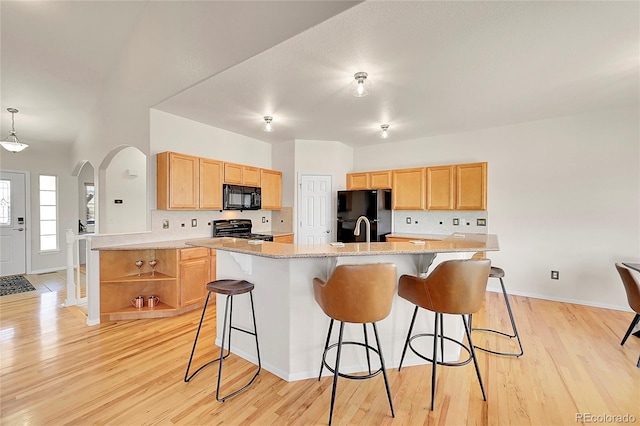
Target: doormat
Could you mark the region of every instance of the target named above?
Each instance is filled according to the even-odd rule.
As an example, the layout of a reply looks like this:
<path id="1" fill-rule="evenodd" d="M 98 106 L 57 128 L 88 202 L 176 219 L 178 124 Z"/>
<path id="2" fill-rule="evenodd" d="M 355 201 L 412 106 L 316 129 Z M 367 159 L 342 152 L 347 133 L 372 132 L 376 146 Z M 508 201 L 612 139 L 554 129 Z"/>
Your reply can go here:
<path id="1" fill-rule="evenodd" d="M 31 291 L 35 291 L 35 289 L 31 283 L 22 275 L 13 275 L 15 276 L 0 277 L 0 296 L 15 294 Z"/>

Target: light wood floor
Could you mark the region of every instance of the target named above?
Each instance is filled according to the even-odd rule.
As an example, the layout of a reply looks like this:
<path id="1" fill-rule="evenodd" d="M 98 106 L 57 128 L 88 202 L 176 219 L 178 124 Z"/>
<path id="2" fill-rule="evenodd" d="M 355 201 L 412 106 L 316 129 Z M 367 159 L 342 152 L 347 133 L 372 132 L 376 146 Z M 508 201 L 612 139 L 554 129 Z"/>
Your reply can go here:
<path id="1" fill-rule="evenodd" d="M 170 424 L 214 425 L 219 424 L 294 425 L 327 424 L 332 378 L 287 383 L 264 370 L 250 390 L 224 403 L 217 403 L 214 397 L 217 368 L 204 369 L 190 384 L 182 382 L 200 312 L 196 311 L 171 319 L 108 322 L 94 327 L 86 327 L 81 310 L 61 307 L 64 297 L 64 275 L 54 273 L 29 277 L 37 288 L 36 292 L 0 297 L 1 397 L 0 425 L 107 424 L 111 425 Z M 619 340 L 633 317 L 632 313 L 512 296 L 512 303 L 525 346 L 525 356 L 518 359 L 478 353 L 488 401 L 483 403 L 473 366 L 439 368 L 435 411 L 429 411 L 430 365 L 388 371 L 397 418 L 391 419 L 381 376 L 365 381 L 339 380 L 334 424 L 395 425 L 439 424 L 544 425 L 576 425 L 576 414 L 633 416 L 640 423 L 640 369 L 636 367 L 640 350 L 640 339 L 632 336 L 622 348 Z M 508 325 L 501 297 L 489 292 L 485 310 L 474 317 L 474 324 Z M 251 373 L 253 366 L 232 355 L 225 367 L 226 384 L 241 384 Z M 209 323 L 203 333 L 211 335 L 213 325 Z M 212 356 L 202 351 L 197 361 Z"/>

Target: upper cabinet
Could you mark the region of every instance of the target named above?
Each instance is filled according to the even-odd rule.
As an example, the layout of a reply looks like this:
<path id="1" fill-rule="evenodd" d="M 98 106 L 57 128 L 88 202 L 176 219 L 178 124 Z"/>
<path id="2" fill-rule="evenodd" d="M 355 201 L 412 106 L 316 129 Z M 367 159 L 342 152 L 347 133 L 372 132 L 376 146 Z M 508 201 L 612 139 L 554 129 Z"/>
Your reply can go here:
<path id="1" fill-rule="evenodd" d="M 223 184 L 227 183 L 262 188 L 262 209 L 269 210 L 280 210 L 282 206 L 282 172 L 244 165 L 224 162 L 219 160 L 204 158 L 172 152 L 157 153 L 157 210 L 223 210 Z"/>
<path id="2" fill-rule="evenodd" d="M 259 187 L 260 185 L 260 169 L 256 167 L 224 162 L 224 183 L 231 184 Z"/>
<path id="3" fill-rule="evenodd" d="M 369 189 L 369 173 L 365 172 L 358 173 L 351 173 L 347 174 L 347 189 L 352 190 Z"/>
<path id="4" fill-rule="evenodd" d="M 222 184 L 223 162 L 172 152 L 157 153 L 157 209 L 162 210 L 195 210 L 199 209 L 212 210 L 222 210 Z"/>
<path id="5" fill-rule="evenodd" d="M 200 165 L 199 158 L 192 156 L 170 152 L 157 153 L 157 208 L 163 210 L 193 210 L 199 208 L 199 185 Z"/>
<path id="6" fill-rule="evenodd" d="M 405 169 L 351 173 L 347 174 L 347 190 L 365 189 L 392 188 L 393 210 L 487 210 L 487 162 L 478 163 L 437 166 Z"/>
<path id="7" fill-rule="evenodd" d="M 389 169 L 383 171 L 363 172 L 351 173 L 347 174 L 347 190 L 371 189 L 392 188 L 392 173 Z"/>
<path id="8" fill-rule="evenodd" d="M 411 169 L 392 170 L 393 181 L 392 192 L 393 204 L 392 208 L 396 210 L 421 210 L 425 209 L 425 198 L 426 193 L 425 188 L 425 168 L 411 168 Z"/>
<path id="9" fill-rule="evenodd" d="M 199 183 L 200 193 L 200 201 L 199 205 L 200 209 L 215 210 L 222 210 L 223 206 L 222 198 L 224 163 L 221 161 L 210 159 L 200 158 L 200 179 Z"/>
<path id="10" fill-rule="evenodd" d="M 456 210 L 487 210 L 487 162 L 476 163 L 456 165 Z"/>
<path id="11" fill-rule="evenodd" d="M 282 207 L 282 172 L 273 170 L 261 169 L 260 172 L 261 190 L 262 204 L 262 209 L 267 210 L 280 210 Z"/>
<path id="12" fill-rule="evenodd" d="M 448 166 L 426 167 L 426 208 L 429 210 L 453 210 L 455 206 L 456 166 Z"/>

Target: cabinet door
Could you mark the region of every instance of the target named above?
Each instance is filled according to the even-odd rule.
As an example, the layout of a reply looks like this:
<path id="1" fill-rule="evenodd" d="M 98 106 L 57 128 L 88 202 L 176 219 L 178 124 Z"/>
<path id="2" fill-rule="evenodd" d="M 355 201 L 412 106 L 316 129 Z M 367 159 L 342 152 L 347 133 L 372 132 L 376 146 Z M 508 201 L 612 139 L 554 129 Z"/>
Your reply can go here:
<path id="1" fill-rule="evenodd" d="M 282 243 L 286 243 L 293 244 L 294 241 L 293 234 L 289 234 L 291 235 L 278 236 L 274 237 L 274 242 Z"/>
<path id="2" fill-rule="evenodd" d="M 393 189 L 392 193 L 393 197 L 393 209 L 400 210 L 424 210 L 426 194 L 425 187 L 425 168 L 414 168 L 408 169 L 393 170 Z"/>
<path id="3" fill-rule="evenodd" d="M 351 173 L 347 174 L 347 190 L 369 189 L 369 174 L 365 172 L 361 172 L 359 173 Z"/>
<path id="4" fill-rule="evenodd" d="M 260 187 L 261 183 L 260 176 L 261 178 L 260 169 L 259 168 L 250 166 L 242 166 L 242 184 L 248 186 Z"/>
<path id="5" fill-rule="evenodd" d="M 282 207 L 282 172 L 272 170 L 262 169 L 261 172 L 261 185 L 262 209 L 267 210 L 280 210 Z"/>
<path id="6" fill-rule="evenodd" d="M 369 172 L 369 188 L 372 189 L 388 188 L 392 188 L 392 180 L 391 171 L 375 171 L 373 172 Z"/>
<path id="7" fill-rule="evenodd" d="M 200 168 L 199 191 L 200 195 L 199 204 L 200 209 L 215 210 L 222 210 L 223 206 L 222 200 L 223 178 L 223 162 L 210 159 L 200 158 Z"/>
<path id="8" fill-rule="evenodd" d="M 429 210 L 453 210 L 455 203 L 455 166 L 441 166 L 437 167 L 429 167 L 426 169 L 427 187 L 427 201 L 426 208 Z"/>
<path id="9" fill-rule="evenodd" d="M 242 165 L 238 164 L 224 162 L 224 182 L 228 184 L 234 184 L 241 185 L 243 184 L 242 177 Z"/>
<path id="10" fill-rule="evenodd" d="M 456 178 L 457 182 L 456 195 L 456 210 L 486 210 L 487 206 L 487 162 L 482 163 L 477 163 L 456 165 Z"/>
<path id="11" fill-rule="evenodd" d="M 199 204 L 199 161 L 198 157 L 191 156 L 170 152 L 157 154 L 157 208 L 165 210 L 170 209 L 194 210 L 198 208 Z"/>
<path id="12" fill-rule="evenodd" d="M 208 255 L 206 257 L 193 259 L 180 262 L 180 283 L 181 287 L 180 300 L 180 306 L 182 307 L 203 301 L 206 295 L 206 286 L 210 279 L 211 270 L 210 265 L 210 259 Z"/>
<path id="13" fill-rule="evenodd" d="M 216 254 L 217 254 L 216 250 L 212 249 L 210 249 L 210 276 L 209 281 L 215 281 L 217 276 L 217 271 Z M 214 300 L 215 302 L 215 297 Z"/>

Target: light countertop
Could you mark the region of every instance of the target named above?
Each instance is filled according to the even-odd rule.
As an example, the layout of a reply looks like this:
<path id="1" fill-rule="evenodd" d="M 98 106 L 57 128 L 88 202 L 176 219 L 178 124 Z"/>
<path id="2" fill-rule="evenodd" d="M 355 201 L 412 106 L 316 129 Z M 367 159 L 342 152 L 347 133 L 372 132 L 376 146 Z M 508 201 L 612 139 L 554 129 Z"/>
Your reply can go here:
<path id="1" fill-rule="evenodd" d="M 253 245 L 248 240 L 231 238 L 216 238 L 192 240 L 185 243 L 190 246 L 195 246 L 272 258 L 306 258 L 356 256 L 407 254 L 416 254 L 456 252 L 499 251 L 497 235 L 487 234 L 456 234 L 449 236 L 443 236 L 438 240 L 429 240 L 420 245 L 409 242 L 346 243 L 340 247 L 330 244 L 286 244 L 269 242 Z"/>

